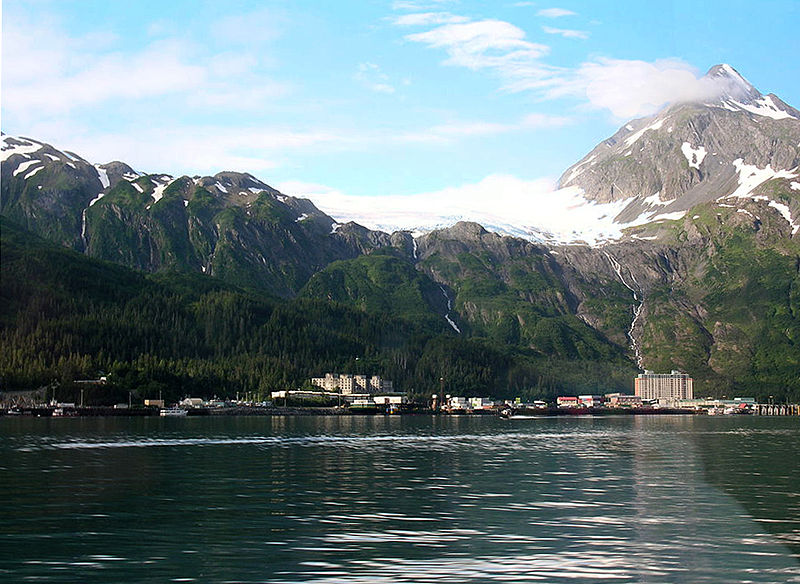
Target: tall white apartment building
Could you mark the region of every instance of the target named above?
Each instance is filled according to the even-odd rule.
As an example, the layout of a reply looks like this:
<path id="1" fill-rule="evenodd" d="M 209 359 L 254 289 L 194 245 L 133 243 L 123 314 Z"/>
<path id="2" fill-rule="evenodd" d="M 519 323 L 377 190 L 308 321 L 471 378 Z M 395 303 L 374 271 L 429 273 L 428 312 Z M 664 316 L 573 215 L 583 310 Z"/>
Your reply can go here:
<path id="1" fill-rule="evenodd" d="M 693 379 L 686 374 L 675 370 L 668 374 L 655 373 L 646 370 L 644 374 L 639 374 L 635 380 L 635 395 L 640 397 L 644 400 L 672 401 L 686 399 L 693 399 Z"/>

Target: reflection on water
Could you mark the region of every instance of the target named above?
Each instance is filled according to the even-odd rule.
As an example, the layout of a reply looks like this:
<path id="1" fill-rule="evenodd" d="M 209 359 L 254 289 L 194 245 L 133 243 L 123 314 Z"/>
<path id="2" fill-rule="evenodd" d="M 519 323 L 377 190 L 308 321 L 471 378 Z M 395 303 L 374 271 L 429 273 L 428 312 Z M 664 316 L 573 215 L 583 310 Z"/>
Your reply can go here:
<path id="1" fill-rule="evenodd" d="M 798 537 L 800 482 L 797 464 L 779 464 L 768 452 L 796 453 L 800 448 L 798 420 L 767 418 L 706 419 L 685 417 L 557 418 L 528 419 L 395 417 L 106 419 L 0 419 L 0 580 L 62 582 L 387 582 L 800 582 L 800 565 L 785 544 Z"/>

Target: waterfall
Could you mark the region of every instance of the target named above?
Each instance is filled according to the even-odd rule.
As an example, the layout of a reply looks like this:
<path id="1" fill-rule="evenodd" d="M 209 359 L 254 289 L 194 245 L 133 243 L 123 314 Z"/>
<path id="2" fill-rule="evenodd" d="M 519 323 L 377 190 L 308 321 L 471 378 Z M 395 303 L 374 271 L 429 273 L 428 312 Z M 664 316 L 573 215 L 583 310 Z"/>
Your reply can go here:
<path id="1" fill-rule="evenodd" d="M 445 315 L 444 314 L 445 318 L 450 325 L 457 333 L 462 334 L 459 328 L 453 320 L 451 319 L 450 315 L 452 308 L 452 301 L 446 291 L 444 287 L 440 285 L 440 288 L 446 300 L 447 304 L 447 311 Z"/>
<path id="2" fill-rule="evenodd" d="M 631 291 L 635 302 L 633 306 L 633 318 L 627 333 L 627 336 L 630 341 L 630 347 L 634 354 L 637 365 L 642 370 L 642 360 L 641 347 L 638 341 L 634 335 L 634 330 L 641 314 L 644 303 L 644 297 L 632 271 L 628 267 L 628 271 L 632 283 L 636 288 L 628 284 L 622 274 L 622 267 L 615 257 L 607 252 L 603 251 L 611 266 L 614 270 L 622 284 Z"/>

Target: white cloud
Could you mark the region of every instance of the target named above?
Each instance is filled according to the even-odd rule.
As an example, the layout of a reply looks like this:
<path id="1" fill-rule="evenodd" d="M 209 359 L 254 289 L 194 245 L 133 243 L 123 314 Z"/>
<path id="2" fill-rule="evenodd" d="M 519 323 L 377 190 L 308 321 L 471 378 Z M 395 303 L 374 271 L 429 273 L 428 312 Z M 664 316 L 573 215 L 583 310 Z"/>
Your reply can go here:
<path id="1" fill-rule="evenodd" d="M 454 0 L 395 0 L 392 4 L 392 9 L 397 11 L 402 10 L 421 12 L 439 9 L 442 5 L 453 3 Z"/>
<path id="2" fill-rule="evenodd" d="M 113 53 L 95 57 L 87 54 L 85 65 L 79 68 L 67 66 L 40 76 L 27 77 L 18 70 L 25 64 L 16 60 L 18 47 L 7 46 L 4 62 L 4 73 L 8 69 L 9 78 L 4 81 L 4 107 L 16 112 L 32 111 L 38 114 L 68 111 L 77 107 L 88 106 L 115 99 L 139 99 L 187 91 L 201 86 L 206 80 L 207 70 L 188 61 L 182 46 L 177 43 L 166 41 L 159 41 L 149 45 L 141 52 L 135 55 Z"/>
<path id="3" fill-rule="evenodd" d="M 279 36 L 284 18 L 272 9 L 264 8 L 247 13 L 231 14 L 213 23 L 212 33 L 227 44 L 238 44 L 250 46 L 270 42 Z"/>
<path id="4" fill-rule="evenodd" d="M 576 92 L 585 96 L 593 107 L 610 110 L 616 117 L 625 119 L 652 114 L 665 104 L 675 102 L 708 100 L 718 95 L 724 90 L 719 81 L 698 77 L 692 67 L 680 60 L 662 60 L 651 63 L 642 61 L 602 59 L 582 64 L 576 73 L 572 83 L 561 88 L 563 93 Z"/>
<path id="5" fill-rule="evenodd" d="M 543 26 L 542 29 L 545 33 L 559 35 L 565 38 L 570 38 L 587 39 L 589 36 L 588 32 L 579 30 L 565 29 L 555 28 L 547 26 Z"/>
<path id="6" fill-rule="evenodd" d="M 245 128 L 226 126 L 197 126 L 188 128 L 175 125 L 154 127 L 134 132 L 128 131 L 101 133 L 70 123 L 43 123 L 31 126 L 29 133 L 61 150 L 70 150 L 95 163 L 103 163 L 113 160 L 123 160 L 141 172 L 165 172 L 169 174 L 212 174 L 224 170 L 231 170 L 254 173 L 284 165 L 287 157 L 297 150 L 308 152 L 317 149 L 332 149 L 352 146 L 352 137 L 325 131 L 294 131 L 265 126 L 256 126 Z"/>
<path id="7" fill-rule="evenodd" d="M 291 94 L 292 88 L 289 84 L 261 80 L 259 84 L 237 84 L 230 86 L 224 83 L 214 83 L 193 92 L 186 97 L 186 104 L 200 108 L 225 109 L 231 111 L 254 111 L 262 108 L 276 99 Z"/>
<path id="8" fill-rule="evenodd" d="M 209 73 L 214 77 L 234 77 L 246 74 L 252 71 L 258 64 L 258 60 L 256 56 L 250 53 L 245 53 L 237 51 L 229 51 L 213 55 L 208 61 L 208 65 Z"/>
<path id="9" fill-rule="evenodd" d="M 456 122 L 434 126 L 423 131 L 410 132 L 397 136 L 397 140 L 403 142 L 416 142 L 425 143 L 448 142 L 459 139 L 503 134 L 513 132 L 559 127 L 570 124 L 573 120 L 567 117 L 536 113 L 532 113 L 525 116 L 515 123 L 501 123 L 481 121 L 463 122 Z"/>
<path id="10" fill-rule="evenodd" d="M 559 127 L 567 125 L 573 122 L 571 118 L 563 116 L 536 113 L 532 113 L 527 115 L 522 119 L 521 126 L 528 129 Z"/>
<path id="11" fill-rule="evenodd" d="M 411 34 L 404 37 L 409 41 L 422 43 L 430 47 L 443 49 L 449 55 L 443 64 L 470 68 L 474 70 L 487 70 L 503 80 L 503 88 L 512 91 L 522 82 L 526 88 L 535 86 L 544 87 L 552 84 L 556 69 L 543 64 L 540 59 L 550 51 L 548 46 L 528 41 L 524 31 L 508 22 L 497 20 L 481 20 L 462 23 L 444 25 L 425 32 Z"/>
<path id="12" fill-rule="evenodd" d="M 382 72 L 379 66 L 373 63 L 360 63 L 353 78 L 361 85 L 370 90 L 378 93 L 391 94 L 395 92 L 395 87 L 391 85 L 389 76 Z"/>
<path id="13" fill-rule="evenodd" d="M 537 15 L 549 18 L 560 18 L 560 17 L 576 15 L 576 13 L 572 11 L 566 9 L 558 8 L 550 8 L 546 9 L 538 10 Z"/>
<path id="14" fill-rule="evenodd" d="M 577 98 L 592 108 L 609 110 L 614 116 L 624 119 L 652 114 L 667 103 L 710 99 L 724 91 L 719 80 L 699 78 L 693 68 L 681 60 L 673 59 L 660 60 L 653 62 L 600 58 L 585 62 L 575 70 L 552 66 L 544 62 L 550 47 L 528 41 L 525 31 L 508 22 L 496 20 L 480 20 L 437 26 L 427 31 L 406 35 L 406 40 L 444 51 L 448 56 L 443 64 L 490 72 L 501 80 L 501 89 L 512 92 L 529 92 L 542 99 Z M 543 27 L 544 32 L 571 38 L 588 38 L 588 33 L 577 30 Z M 548 9 L 542 12 L 553 17 L 567 15 L 563 9 Z"/>
<path id="15" fill-rule="evenodd" d="M 468 21 L 468 18 L 451 14 L 446 12 L 427 12 L 425 13 L 415 13 L 407 14 L 396 17 L 393 21 L 394 24 L 400 26 L 421 26 L 460 23 Z"/>
<path id="16" fill-rule="evenodd" d="M 173 96 L 195 108 L 228 108 L 232 111 L 263 108 L 269 101 L 289 93 L 291 86 L 265 77 L 259 70 L 267 57 L 263 48 L 257 54 L 246 49 L 210 54 L 203 46 L 172 38 L 159 38 L 147 42 L 134 51 L 120 51 L 114 33 L 93 33 L 80 37 L 68 36 L 59 22 L 43 16 L 41 20 L 27 20 L 15 14 L 3 26 L 3 114 L 10 120 L 26 125 L 42 119 L 111 104 L 117 108 L 128 108 L 131 103 Z M 214 25 L 217 35 L 243 27 L 246 21 L 260 32 L 260 42 L 275 35 L 264 30 L 265 11 L 254 14 L 228 18 Z"/>

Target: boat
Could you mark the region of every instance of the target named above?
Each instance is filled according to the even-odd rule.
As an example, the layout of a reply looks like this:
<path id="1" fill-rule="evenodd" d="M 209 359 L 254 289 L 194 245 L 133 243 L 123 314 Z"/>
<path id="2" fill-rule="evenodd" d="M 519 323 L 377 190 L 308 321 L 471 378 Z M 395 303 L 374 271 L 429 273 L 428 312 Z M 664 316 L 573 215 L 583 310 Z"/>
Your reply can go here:
<path id="1" fill-rule="evenodd" d="M 173 407 L 175 408 L 162 408 L 160 411 L 160 416 L 165 417 L 180 417 L 187 416 L 188 410 L 181 408 Z"/>
<path id="2" fill-rule="evenodd" d="M 499 412 L 499 417 L 506 419 L 530 419 L 542 417 L 543 415 L 548 414 L 546 408 L 534 407 L 524 407 L 522 408 L 505 408 Z"/>

